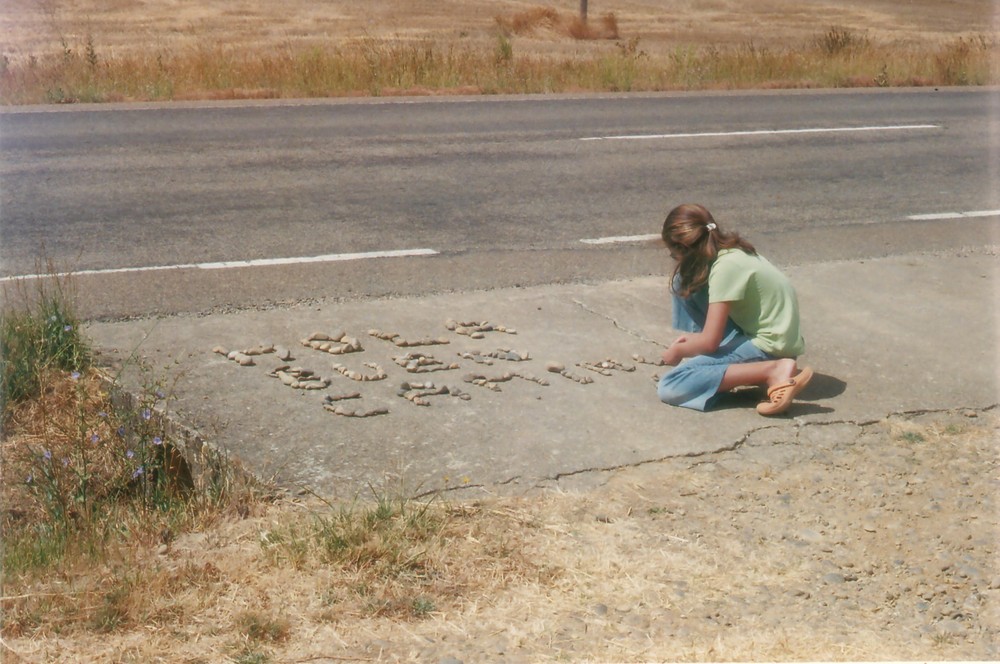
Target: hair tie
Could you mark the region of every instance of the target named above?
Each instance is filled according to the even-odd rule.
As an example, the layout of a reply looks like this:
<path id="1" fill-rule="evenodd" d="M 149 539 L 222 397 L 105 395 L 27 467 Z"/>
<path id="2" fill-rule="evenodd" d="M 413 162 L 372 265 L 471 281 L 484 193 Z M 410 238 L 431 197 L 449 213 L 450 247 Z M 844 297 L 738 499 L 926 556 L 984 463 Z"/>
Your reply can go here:
<path id="1" fill-rule="evenodd" d="M 706 224 L 705 228 L 709 231 L 716 230 L 717 226 L 715 222 L 711 222 L 707 224 Z"/>

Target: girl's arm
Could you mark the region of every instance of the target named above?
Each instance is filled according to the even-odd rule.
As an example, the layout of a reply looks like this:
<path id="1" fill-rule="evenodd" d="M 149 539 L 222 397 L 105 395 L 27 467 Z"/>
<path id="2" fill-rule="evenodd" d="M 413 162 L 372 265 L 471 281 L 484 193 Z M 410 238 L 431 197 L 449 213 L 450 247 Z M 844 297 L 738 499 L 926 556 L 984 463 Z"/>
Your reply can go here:
<path id="1" fill-rule="evenodd" d="M 726 326 L 731 308 L 731 302 L 715 302 L 709 304 L 704 327 L 700 333 L 690 333 L 680 336 L 661 354 L 665 364 L 673 366 L 680 363 L 682 359 L 716 352 L 724 336 Z"/>

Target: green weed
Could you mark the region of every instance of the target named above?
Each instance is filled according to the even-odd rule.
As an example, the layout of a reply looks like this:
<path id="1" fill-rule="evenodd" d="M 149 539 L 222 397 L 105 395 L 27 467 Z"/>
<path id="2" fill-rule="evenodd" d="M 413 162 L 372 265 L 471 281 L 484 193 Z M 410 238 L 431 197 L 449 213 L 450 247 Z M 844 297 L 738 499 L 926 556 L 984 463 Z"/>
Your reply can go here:
<path id="1" fill-rule="evenodd" d="M 142 387 L 133 393 L 126 391 L 92 365 L 92 353 L 74 311 L 68 282 L 48 277 L 20 286 L 18 300 L 7 299 L 0 328 L 2 351 L 4 462 L 0 524 L 3 534 L 2 561 L 5 579 L 29 579 L 84 561 L 102 561 L 116 548 L 151 543 L 218 513 L 234 502 L 245 500 L 250 488 L 205 481 L 197 492 L 191 472 L 165 419 L 169 399 L 164 385 L 145 372 Z M 106 594 L 94 624 L 112 630 L 120 621 L 118 590 Z"/>
<path id="2" fill-rule="evenodd" d="M 249 610 L 243 612 L 236 616 L 235 623 L 239 633 L 251 641 L 258 642 L 269 642 L 274 643 L 286 641 L 291 633 L 291 623 L 286 617 L 276 617 L 257 611 Z"/>
<path id="3" fill-rule="evenodd" d="M 8 294 L 0 315 L 0 403 L 4 427 L 8 425 L 11 408 L 28 399 L 39 397 L 46 379 L 55 371 L 78 375 L 90 366 L 92 352 L 81 333 L 80 325 L 68 296 L 69 285 L 64 279 L 54 278 L 35 280 L 32 293 L 22 282 L 14 295 Z"/>

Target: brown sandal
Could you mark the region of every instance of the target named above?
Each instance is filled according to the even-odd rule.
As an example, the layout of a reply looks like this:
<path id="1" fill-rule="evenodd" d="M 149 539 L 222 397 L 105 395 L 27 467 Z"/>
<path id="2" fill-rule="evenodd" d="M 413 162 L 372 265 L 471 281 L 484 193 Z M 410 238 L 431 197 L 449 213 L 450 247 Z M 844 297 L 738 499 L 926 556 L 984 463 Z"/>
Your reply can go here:
<path id="1" fill-rule="evenodd" d="M 788 410 L 794 399 L 808 384 L 813 376 L 813 370 L 807 366 L 798 374 L 786 382 L 770 387 L 767 392 L 768 400 L 757 405 L 757 411 L 760 415 L 771 416 L 780 414 Z"/>

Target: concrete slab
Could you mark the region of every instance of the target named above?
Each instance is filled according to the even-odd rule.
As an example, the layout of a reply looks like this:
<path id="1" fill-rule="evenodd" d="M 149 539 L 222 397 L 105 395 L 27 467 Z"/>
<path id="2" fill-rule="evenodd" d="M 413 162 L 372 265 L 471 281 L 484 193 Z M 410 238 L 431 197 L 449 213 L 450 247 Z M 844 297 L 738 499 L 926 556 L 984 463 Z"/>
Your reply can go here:
<path id="1" fill-rule="evenodd" d="M 603 470 L 681 455 L 695 455 L 735 446 L 754 430 L 811 423 L 872 421 L 900 411 L 993 407 L 998 403 L 997 262 L 995 249 L 984 248 L 963 253 L 917 255 L 856 262 L 833 262 L 785 268 L 800 293 L 808 350 L 802 359 L 820 374 L 786 418 L 764 419 L 755 414 L 752 398 L 735 399 L 713 413 L 699 413 L 666 406 L 657 401 L 654 378 L 662 369 L 633 361 L 634 353 L 653 360 L 672 337 L 664 277 L 586 285 L 563 285 L 357 302 L 331 302 L 264 311 L 89 324 L 88 331 L 100 349 L 120 363 L 134 353 L 171 387 L 170 407 L 210 441 L 232 453 L 260 475 L 290 486 L 304 485 L 323 495 L 346 497 L 389 482 L 409 494 L 445 488 L 475 488 L 490 492 L 515 492 L 558 481 L 595 482 Z M 296 355 L 293 363 L 332 379 L 327 390 L 298 391 L 267 375 L 281 363 L 274 355 L 259 356 L 256 366 L 242 367 L 211 351 L 215 345 L 241 350 L 264 342 L 285 345 Z M 364 352 L 335 356 L 299 345 L 308 334 L 338 329 L 362 340 Z M 426 381 L 460 388 L 472 397 L 429 396 L 429 406 L 418 406 L 396 395 L 403 381 Z M 355 409 L 389 408 L 388 414 L 366 418 L 341 417 L 322 408 L 325 395 L 361 391 L 362 398 L 344 404 Z M 411 351 L 424 352 L 459 369 L 410 374 L 392 360 Z M 489 322 L 515 328 L 517 335 L 489 332 L 479 341 L 445 329 L 446 320 Z M 469 372 L 496 377 L 512 370 L 548 380 L 547 386 L 514 377 L 495 392 L 462 381 Z M 445 336 L 449 344 L 402 349 L 366 333 L 371 328 L 394 332 L 407 339 Z M 491 352 L 501 348 L 527 352 L 531 360 L 484 365 L 459 357 L 460 352 Z M 332 370 L 333 361 L 367 374 L 366 361 L 384 368 L 387 380 L 357 383 Z M 575 365 L 609 358 L 637 368 L 602 376 Z M 547 361 L 561 362 L 573 373 L 594 379 L 585 385 L 545 371 Z M 125 381 L 137 380 L 136 363 L 126 363 Z"/>

